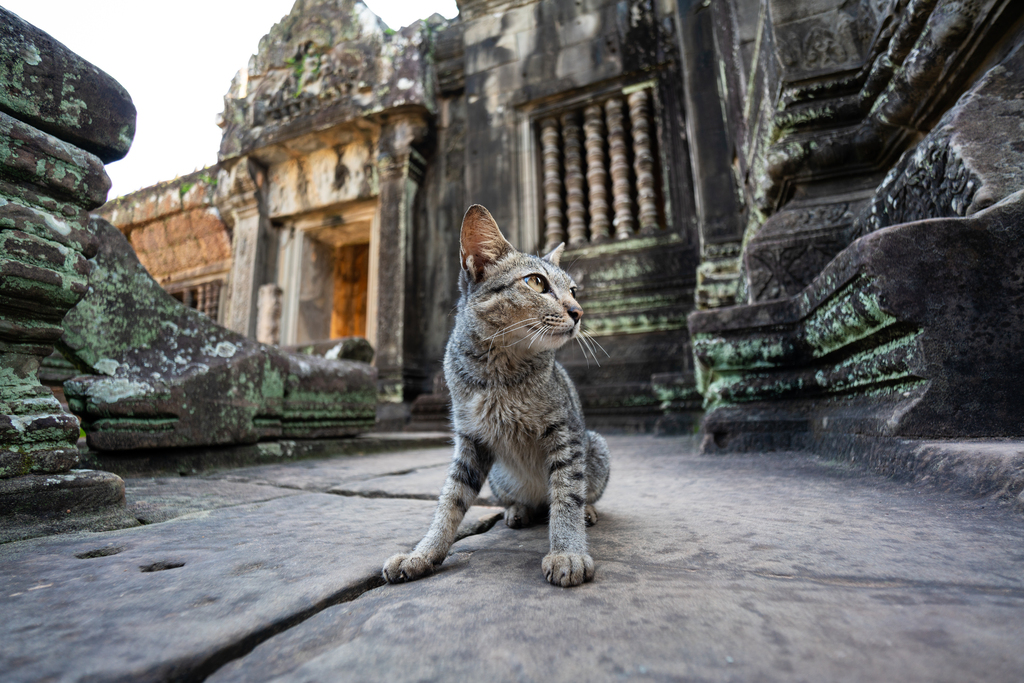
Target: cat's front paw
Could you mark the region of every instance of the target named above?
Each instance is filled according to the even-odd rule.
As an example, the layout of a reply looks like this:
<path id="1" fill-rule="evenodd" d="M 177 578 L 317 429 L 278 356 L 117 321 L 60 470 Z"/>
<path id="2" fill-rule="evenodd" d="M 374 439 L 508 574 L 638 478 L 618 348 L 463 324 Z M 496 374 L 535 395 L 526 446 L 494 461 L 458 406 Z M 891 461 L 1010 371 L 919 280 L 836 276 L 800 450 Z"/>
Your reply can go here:
<path id="1" fill-rule="evenodd" d="M 383 566 L 382 575 L 387 582 L 393 584 L 416 580 L 433 572 L 433 565 L 424 556 L 413 554 L 409 555 L 399 554 L 388 559 Z"/>
<path id="2" fill-rule="evenodd" d="M 593 579 L 594 575 L 594 562 L 589 554 L 565 553 L 550 553 L 543 558 L 542 567 L 545 577 L 551 584 L 564 587 L 576 586 Z"/>

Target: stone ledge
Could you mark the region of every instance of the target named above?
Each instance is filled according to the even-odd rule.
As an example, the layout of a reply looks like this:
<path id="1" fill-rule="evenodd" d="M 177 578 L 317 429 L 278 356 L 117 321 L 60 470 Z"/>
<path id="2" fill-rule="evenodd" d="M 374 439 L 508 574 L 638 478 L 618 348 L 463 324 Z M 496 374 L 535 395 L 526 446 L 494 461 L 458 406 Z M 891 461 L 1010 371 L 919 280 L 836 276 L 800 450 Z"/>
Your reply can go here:
<path id="1" fill-rule="evenodd" d="M 85 451 L 82 456 L 82 462 L 125 477 L 149 476 L 172 473 L 187 475 L 215 470 L 254 465 L 276 464 L 306 459 L 362 455 L 390 451 L 446 446 L 451 445 L 451 435 L 447 432 L 410 432 L 406 433 L 379 433 L 365 434 L 350 438 L 270 441 L 232 446 L 165 449 L 150 449 L 116 452 Z"/>
<path id="2" fill-rule="evenodd" d="M 922 440 L 793 430 L 791 424 L 752 424 L 737 428 L 736 423 L 729 423 L 734 430 L 726 439 L 722 434 L 704 430 L 701 451 L 706 454 L 732 454 L 771 451 L 790 451 L 810 453 L 826 460 L 843 461 L 863 465 L 875 472 L 899 481 L 934 485 L 938 488 L 981 498 L 991 498 L 1020 512 L 1024 512 L 1024 441 L 1005 439 L 980 439 Z"/>
<path id="3" fill-rule="evenodd" d="M 101 531 L 138 526 L 139 522 L 126 510 L 124 481 L 116 475 L 108 472 L 85 470 L 72 470 L 64 474 L 30 475 L 0 480 L 0 544 L 40 536 L 84 530 Z"/>

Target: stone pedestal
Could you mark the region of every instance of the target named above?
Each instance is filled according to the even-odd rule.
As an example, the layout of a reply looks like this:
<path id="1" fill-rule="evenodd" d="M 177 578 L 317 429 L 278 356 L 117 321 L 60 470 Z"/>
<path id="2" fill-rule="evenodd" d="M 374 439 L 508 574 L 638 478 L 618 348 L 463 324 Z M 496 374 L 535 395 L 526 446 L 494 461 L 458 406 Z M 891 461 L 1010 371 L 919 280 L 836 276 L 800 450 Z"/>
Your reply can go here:
<path id="1" fill-rule="evenodd" d="M 71 469 L 78 463 L 79 419 L 64 410 L 52 392 L 38 381 L 39 366 L 62 333 L 61 320 L 87 290 L 87 259 L 97 246 L 88 230 L 89 210 L 102 204 L 111 185 L 102 165 L 126 154 L 134 131 L 135 111 L 126 92 L 113 80 L 39 30 L 0 7 L 0 137 L 4 151 L 0 164 L 0 541 L 32 535 L 41 531 L 16 531 L 26 523 L 47 519 L 60 527 L 63 518 L 100 509 L 110 510 L 115 526 L 135 523 L 124 511 L 123 483 L 116 476 Z"/>

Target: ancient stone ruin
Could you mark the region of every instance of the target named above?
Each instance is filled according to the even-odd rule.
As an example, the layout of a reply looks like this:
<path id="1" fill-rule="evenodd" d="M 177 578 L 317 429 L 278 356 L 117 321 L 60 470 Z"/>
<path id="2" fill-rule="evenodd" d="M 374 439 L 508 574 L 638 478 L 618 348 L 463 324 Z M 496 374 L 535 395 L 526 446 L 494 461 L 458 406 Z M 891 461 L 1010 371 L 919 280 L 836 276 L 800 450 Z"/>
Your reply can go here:
<path id="1" fill-rule="evenodd" d="M 4 163 L 4 318 L 7 338 L 5 477 L 73 467 L 78 424 L 35 379 L 36 368 L 55 343 L 63 355 L 47 359 L 43 374 L 81 419 L 92 450 L 123 451 L 343 436 L 369 429 L 446 429 L 447 394 L 440 365 L 457 296 L 459 223 L 467 205 L 485 204 L 516 248 L 536 253 L 566 241 L 563 261 L 580 285 L 586 328 L 603 349 L 565 348 L 559 357 L 575 379 L 591 426 L 646 431 L 701 431 L 705 451 L 804 449 L 865 461 L 886 472 L 967 472 L 977 491 L 998 480 L 1015 496 L 1024 483 L 999 448 L 967 449 L 961 440 L 1022 436 L 1020 235 L 1024 197 L 1023 4 L 1006 0 L 676 0 L 462 0 L 458 18 L 430 17 L 395 32 L 356 0 L 301 0 L 267 34 L 226 95 L 217 165 L 106 203 L 102 164 L 127 152 L 133 121 L 126 93 L 95 69 L 81 79 L 97 92 L 65 106 L 94 113 L 84 129 L 52 114 L 61 106 L 42 82 L 92 68 L 58 46 L 43 54 L 37 29 L 5 29 L 3 116 L 11 152 Z"/>
<path id="2" fill-rule="evenodd" d="M 125 509 L 124 482 L 112 473 L 80 469 L 79 437 L 83 428 L 91 450 L 107 451 L 254 443 L 260 440 L 338 438 L 365 431 L 374 425 L 377 374 L 367 363 L 365 343 L 338 344 L 332 359 L 269 347 L 226 329 L 164 291 L 141 265 L 123 233 L 88 213 L 103 203 L 110 185 L 102 164 L 125 156 L 134 133 L 135 110 L 127 93 L 112 79 L 12 13 L 1 10 L 4 55 L 0 60 L 0 122 L 5 151 L 0 172 L 0 238 L 5 246 L 0 257 L 0 317 L 4 338 L 0 466 L 0 540 L 82 527 L 97 529 L 139 524 Z M 45 377 L 65 379 L 58 392 L 39 383 L 42 362 L 50 364 Z M 64 358 L 53 362 L 49 355 L 56 345 Z M 337 359 L 342 351 L 362 361 Z M 57 398 L 66 398 L 70 413 Z"/>
<path id="3" fill-rule="evenodd" d="M 730 77 L 712 84 L 725 107 L 724 134 L 735 151 L 736 186 L 744 200 L 744 235 L 735 256 L 713 263 L 714 286 L 728 282 L 735 305 L 693 313 L 689 319 L 699 387 L 705 398 L 704 447 L 707 451 L 801 449 L 863 461 L 891 474 L 927 470 L 981 492 L 992 486 L 1021 487 L 1014 454 L 955 440 L 1020 436 L 1024 428 L 1019 341 L 1024 284 L 1020 272 L 1024 210 L 1024 55 L 1021 32 L 1022 4 L 1002 1 L 845 2 L 803 3 L 775 0 L 765 3 L 713 3 L 707 10 L 687 13 L 690 32 L 715 38 L 703 46 Z M 693 58 L 702 59 L 700 42 L 693 43 Z"/>
<path id="4" fill-rule="evenodd" d="M 671 13 L 649 2 L 603 2 L 585 10 L 564 2 L 499 3 L 464 2 L 457 20 L 432 17 L 396 32 L 387 28 L 359 2 L 300 2 L 268 34 L 225 98 L 218 166 L 113 201 L 100 212 L 128 236 L 144 264 L 172 295 L 203 311 L 232 330 L 267 343 L 302 346 L 353 335 L 367 338 L 376 352 L 381 428 L 447 428 L 447 401 L 440 366 L 457 295 L 458 229 L 466 205 L 484 203 L 519 249 L 535 252 L 565 240 L 574 275 L 586 293 L 588 329 L 604 348 L 595 359 L 578 347 L 563 352 L 594 424 L 647 430 L 665 419 L 664 404 L 691 426 L 699 412 L 685 317 L 692 311 L 700 242 L 688 155 L 679 49 Z"/>

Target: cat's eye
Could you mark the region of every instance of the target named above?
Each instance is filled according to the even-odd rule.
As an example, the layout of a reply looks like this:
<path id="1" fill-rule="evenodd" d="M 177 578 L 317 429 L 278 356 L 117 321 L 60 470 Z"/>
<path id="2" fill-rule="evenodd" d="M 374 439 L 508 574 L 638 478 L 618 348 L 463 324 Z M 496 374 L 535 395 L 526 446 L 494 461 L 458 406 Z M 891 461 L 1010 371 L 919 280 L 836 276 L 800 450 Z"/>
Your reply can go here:
<path id="1" fill-rule="evenodd" d="M 577 296 L 577 287 L 574 286 L 569 289 L 571 296 L 575 299 Z"/>
<path id="2" fill-rule="evenodd" d="M 548 286 L 545 280 L 538 275 L 531 275 L 524 278 L 524 281 L 530 288 L 539 293 L 543 293 L 548 291 Z"/>

